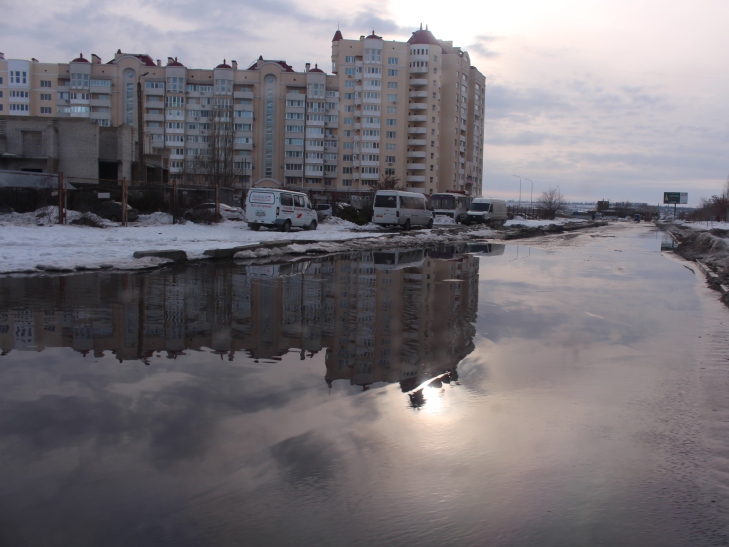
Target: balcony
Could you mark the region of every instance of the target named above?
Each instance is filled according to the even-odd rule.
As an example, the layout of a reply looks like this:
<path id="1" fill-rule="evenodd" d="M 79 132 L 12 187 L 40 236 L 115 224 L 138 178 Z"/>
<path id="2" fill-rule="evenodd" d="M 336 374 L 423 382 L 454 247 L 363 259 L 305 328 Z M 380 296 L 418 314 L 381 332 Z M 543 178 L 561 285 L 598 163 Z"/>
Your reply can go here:
<path id="1" fill-rule="evenodd" d="M 154 88 L 144 89 L 145 96 L 148 95 L 165 96 L 165 90 L 164 86 L 161 88 Z M 95 91 L 108 93 L 111 88 L 109 87 L 104 87 L 94 86 L 90 88 L 91 92 Z M 104 89 L 104 91 L 96 91 Z"/>
<path id="2" fill-rule="evenodd" d="M 425 176 L 417 175 L 410 175 L 406 176 L 406 182 L 410 182 L 423 183 L 425 182 Z"/>
<path id="3" fill-rule="evenodd" d="M 427 132 L 427 128 L 423 127 L 409 127 L 408 130 L 408 134 L 426 134 Z"/>
<path id="4" fill-rule="evenodd" d="M 408 107 L 410 111 L 411 110 L 416 111 L 420 111 L 427 110 L 428 106 L 426 103 L 409 103 Z"/>
<path id="5" fill-rule="evenodd" d="M 428 73 L 428 67 L 410 67 L 409 70 L 410 74 L 423 74 Z"/>
<path id="6" fill-rule="evenodd" d="M 426 91 L 412 91 L 408 93 L 409 98 L 428 98 L 428 92 Z"/>
<path id="7" fill-rule="evenodd" d="M 408 163 L 406 166 L 407 170 L 414 170 L 421 171 L 426 169 L 426 165 L 423 163 Z"/>
<path id="8" fill-rule="evenodd" d="M 427 145 L 427 141 L 423 139 L 408 139 L 407 143 L 409 147 L 410 146 L 425 146 Z"/>
<path id="9" fill-rule="evenodd" d="M 411 151 L 407 153 L 407 157 L 410 158 L 425 158 L 428 154 L 424 151 Z"/>
<path id="10" fill-rule="evenodd" d="M 427 122 L 429 116 L 425 115 L 412 115 L 408 117 L 408 121 L 411 122 L 417 122 L 415 123 L 423 122 Z"/>
<path id="11" fill-rule="evenodd" d="M 163 122 L 165 119 L 164 114 L 145 114 L 144 119 L 147 121 L 152 121 Z"/>
<path id="12" fill-rule="evenodd" d="M 428 84 L 428 80 L 423 78 L 421 79 L 410 79 L 409 81 L 409 85 L 413 87 L 427 86 Z"/>
<path id="13" fill-rule="evenodd" d="M 252 99 L 255 97 L 254 96 L 253 92 L 249 91 L 234 91 L 233 94 L 234 99 Z"/>
<path id="14" fill-rule="evenodd" d="M 111 100 L 110 98 L 108 99 L 91 99 L 90 102 L 90 106 L 95 107 L 93 106 L 100 107 L 111 107 Z"/>
<path id="15" fill-rule="evenodd" d="M 234 149 L 237 150 L 252 150 L 254 145 L 252 144 L 254 143 L 234 143 Z"/>

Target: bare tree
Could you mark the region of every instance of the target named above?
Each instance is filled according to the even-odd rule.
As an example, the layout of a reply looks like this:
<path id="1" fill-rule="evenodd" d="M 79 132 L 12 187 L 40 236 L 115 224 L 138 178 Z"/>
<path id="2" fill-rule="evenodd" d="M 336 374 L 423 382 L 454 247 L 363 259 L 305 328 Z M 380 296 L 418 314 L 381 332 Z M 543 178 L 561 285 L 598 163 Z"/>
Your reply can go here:
<path id="1" fill-rule="evenodd" d="M 392 190 L 405 191 L 406 187 L 401 184 L 401 179 L 392 175 L 381 175 L 378 181 L 370 184 L 373 192 L 380 190 Z"/>
<path id="2" fill-rule="evenodd" d="M 200 153 L 192 163 L 187 171 L 188 179 L 202 186 L 211 186 L 215 188 L 215 219 L 219 219 L 219 193 L 220 188 L 232 187 L 236 181 L 242 174 L 241 164 L 235 161 L 235 140 L 233 99 L 215 99 L 211 113 L 212 117 L 204 136 L 208 144 L 207 148 L 198 149 Z"/>
<path id="3" fill-rule="evenodd" d="M 560 209 L 564 202 L 564 197 L 559 189 L 553 188 L 549 188 L 547 191 L 543 192 L 541 197 L 538 202 L 539 206 L 544 209 L 548 219 L 554 219 L 557 211 Z"/>

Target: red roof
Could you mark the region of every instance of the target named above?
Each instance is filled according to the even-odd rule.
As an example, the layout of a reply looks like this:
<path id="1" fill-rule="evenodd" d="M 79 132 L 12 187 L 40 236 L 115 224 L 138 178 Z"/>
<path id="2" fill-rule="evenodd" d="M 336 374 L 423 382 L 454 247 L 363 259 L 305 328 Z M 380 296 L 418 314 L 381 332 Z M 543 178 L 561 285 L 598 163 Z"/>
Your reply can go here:
<path id="1" fill-rule="evenodd" d="M 343 40 L 343 36 L 339 29 L 337 30 L 332 40 L 332 42 Z"/>
<path id="2" fill-rule="evenodd" d="M 284 61 L 276 60 L 264 60 L 261 55 L 256 63 L 255 61 L 247 70 L 257 70 L 258 66 L 258 61 L 264 62 L 269 62 L 274 63 L 279 65 L 287 72 L 295 72 L 291 66 Z"/>
<path id="3" fill-rule="evenodd" d="M 146 54 L 124 54 L 118 49 L 117 54 L 127 55 L 135 57 L 139 59 L 144 65 L 153 67 L 157 65 L 150 56 Z M 112 59 L 105 64 L 116 64 L 116 59 Z"/>
<path id="4" fill-rule="evenodd" d="M 80 57 L 73 60 L 72 62 L 78 62 L 89 63 L 89 61 L 88 60 L 84 58 L 82 53 L 80 53 Z"/>
<path id="5" fill-rule="evenodd" d="M 367 36 L 366 39 L 382 39 L 382 37 L 376 35 L 374 30 L 373 30 L 371 35 Z"/>
<path id="6" fill-rule="evenodd" d="M 232 67 L 226 63 L 226 61 L 224 58 L 224 62 L 216 67 L 216 69 L 231 69 Z"/>
<path id="7" fill-rule="evenodd" d="M 411 37 L 408 41 L 408 44 L 413 45 L 425 44 L 436 45 L 442 47 L 439 41 L 435 37 L 427 28 L 424 31 L 421 26 L 421 29 L 414 31 Z"/>
<path id="8" fill-rule="evenodd" d="M 178 62 L 177 57 L 175 57 L 174 60 L 168 60 L 167 67 L 184 67 L 184 65 L 182 63 Z"/>
<path id="9" fill-rule="evenodd" d="M 318 69 L 318 64 L 315 64 L 315 68 L 310 70 L 309 72 L 313 72 L 322 73 L 324 72 L 320 69 Z"/>

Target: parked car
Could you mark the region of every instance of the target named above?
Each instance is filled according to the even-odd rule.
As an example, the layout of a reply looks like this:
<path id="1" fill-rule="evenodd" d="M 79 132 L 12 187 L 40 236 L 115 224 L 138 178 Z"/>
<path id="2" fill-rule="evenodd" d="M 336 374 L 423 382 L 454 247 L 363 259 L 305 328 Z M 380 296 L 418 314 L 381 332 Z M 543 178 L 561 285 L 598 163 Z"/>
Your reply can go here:
<path id="1" fill-rule="evenodd" d="M 332 216 L 333 214 L 332 206 L 328 204 L 316 204 L 315 209 L 317 214 L 318 220 L 321 224 L 321 221 Z"/>
<path id="2" fill-rule="evenodd" d="M 184 217 L 186 220 L 196 222 L 214 222 L 215 202 L 207 202 L 198 205 L 186 211 Z M 221 203 L 220 206 L 220 218 L 227 220 L 239 221 L 244 219 L 244 213 L 241 208 L 231 206 Z"/>
<path id="3" fill-rule="evenodd" d="M 122 222 L 122 203 L 117 201 L 105 201 L 100 207 L 97 212 L 98 216 L 116 222 Z M 138 211 L 127 204 L 127 221 L 132 222 L 137 221 L 139 217 Z"/>

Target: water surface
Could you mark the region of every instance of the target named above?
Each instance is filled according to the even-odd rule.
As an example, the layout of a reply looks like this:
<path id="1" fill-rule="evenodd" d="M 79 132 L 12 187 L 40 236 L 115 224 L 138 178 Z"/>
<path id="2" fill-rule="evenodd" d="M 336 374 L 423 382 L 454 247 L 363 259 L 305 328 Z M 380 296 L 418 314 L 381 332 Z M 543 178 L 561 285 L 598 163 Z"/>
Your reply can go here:
<path id="1" fill-rule="evenodd" d="M 390 253 L 367 253 L 271 266 L 201 265 L 144 273 L 1 279 L 0 293 L 0 543 L 16 545 L 382 544 L 469 545 L 721 545 L 726 521 L 706 487 L 707 459 L 701 439 L 695 348 L 703 321 L 694 272 L 660 254 L 661 240 L 653 231 L 633 230 L 559 238 L 544 246 L 461 245 Z"/>

